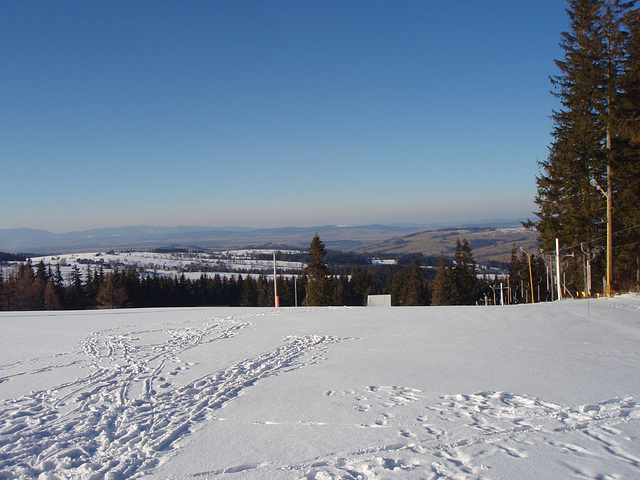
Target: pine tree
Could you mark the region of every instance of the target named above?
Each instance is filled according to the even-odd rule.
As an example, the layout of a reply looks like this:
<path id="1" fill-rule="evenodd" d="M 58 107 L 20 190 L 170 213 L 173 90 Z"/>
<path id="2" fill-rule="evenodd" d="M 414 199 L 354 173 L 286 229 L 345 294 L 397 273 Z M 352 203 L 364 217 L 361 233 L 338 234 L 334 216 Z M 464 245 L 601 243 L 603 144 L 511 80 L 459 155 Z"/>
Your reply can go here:
<path id="1" fill-rule="evenodd" d="M 46 265 L 45 266 L 44 260 L 41 259 L 37 266 L 36 271 L 36 278 L 40 280 L 41 282 L 45 283 L 48 281 L 49 277 Z"/>
<path id="2" fill-rule="evenodd" d="M 253 307 L 258 306 L 258 299 L 257 282 L 252 276 L 248 276 L 244 281 L 242 294 L 241 299 L 241 306 L 249 307 Z"/>
<path id="3" fill-rule="evenodd" d="M 618 233 L 615 238 L 616 242 L 614 275 L 616 283 L 624 289 L 640 289 L 640 235 L 640 163 L 640 10 L 633 10 L 624 17 L 625 28 L 629 33 L 626 44 L 626 68 L 620 82 L 619 107 L 614 126 L 617 133 L 617 148 L 620 153 L 614 159 L 613 171 L 617 187 L 615 203 L 623 207 L 614 209 Z"/>
<path id="4" fill-rule="evenodd" d="M 273 306 L 274 304 L 274 290 L 272 282 L 269 282 L 265 275 L 261 274 L 258 278 L 257 285 L 258 305 L 262 307 Z"/>
<path id="5" fill-rule="evenodd" d="M 4 311 L 9 309 L 9 305 L 7 296 L 8 290 L 6 286 L 4 274 L 1 268 L 0 270 L 0 311 Z"/>
<path id="6" fill-rule="evenodd" d="M 348 273 L 344 272 L 337 277 L 335 285 L 334 298 L 333 304 L 337 305 L 349 305 L 352 296 L 351 291 L 349 279 L 347 274 Z"/>
<path id="7" fill-rule="evenodd" d="M 124 306 L 128 299 L 126 291 L 124 287 L 118 285 L 117 275 L 114 272 L 106 275 L 105 281 L 101 286 L 97 294 L 96 300 L 102 305 L 109 308 L 116 308 Z"/>
<path id="8" fill-rule="evenodd" d="M 376 278 L 363 268 L 356 266 L 353 270 L 351 275 L 350 288 L 351 297 L 349 303 L 350 305 L 362 306 L 367 304 L 368 296 L 379 292 L 379 286 Z"/>
<path id="9" fill-rule="evenodd" d="M 87 268 L 85 274 L 86 278 L 85 287 L 85 293 L 88 299 L 95 299 L 100 285 L 95 284 L 94 280 L 96 276 L 94 271 L 91 270 L 91 266 L 87 264 Z"/>
<path id="10" fill-rule="evenodd" d="M 12 299 L 13 309 L 18 310 L 42 310 L 44 302 L 44 286 L 36 276 L 33 270 L 32 262 L 29 260 L 25 263 L 20 265 L 18 269 L 17 275 L 12 283 L 13 291 Z"/>
<path id="11" fill-rule="evenodd" d="M 423 277 L 419 261 L 415 260 L 414 265 L 406 286 L 405 301 L 405 305 L 409 306 L 428 305 L 429 303 L 429 297 L 428 290 Z"/>
<path id="12" fill-rule="evenodd" d="M 616 0 L 569 0 L 570 30 L 562 34 L 561 46 L 565 57 L 555 62 L 561 73 L 551 78 L 555 96 L 560 100 L 561 108 L 553 113 L 552 142 L 548 158 L 539 164 L 541 171 L 537 179 L 537 195 L 535 201 L 539 209 L 536 213 L 538 220 L 526 224 L 537 229 L 542 249 L 552 252 L 556 237 L 569 253 L 578 253 L 582 247 L 589 251 L 604 247 L 606 235 L 606 203 L 599 192 L 589 183 L 593 178 L 606 190 L 614 207 L 614 219 L 618 219 L 623 208 L 637 204 L 639 189 L 632 194 L 636 201 L 630 204 L 625 199 L 622 204 L 616 200 L 626 189 L 621 178 L 625 169 L 619 165 L 624 155 L 618 137 L 625 80 L 631 81 L 628 73 L 631 68 L 628 62 L 629 30 L 627 26 L 630 16 L 638 16 L 633 9 L 635 1 L 623 2 Z M 577 255 L 564 269 L 569 288 L 583 289 L 583 256 Z M 601 255 L 595 260 L 594 269 L 601 272 L 605 257 Z"/>
<path id="13" fill-rule="evenodd" d="M 63 308 L 62 301 L 59 293 L 54 284 L 51 279 L 47 281 L 44 291 L 44 310 L 59 310 Z"/>
<path id="14" fill-rule="evenodd" d="M 326 249 L 317 232 L 311 242 L 308 254 L 311 260 L 306 269 L 308 280 L 306 287 L 306 297 L 305 302 L 307 305 L 318 306 L 329 305 L 332 297 L 331 287 L 328 276 L 329 270 L 327 266 L 323 261 L 327 253 Z"/>
<path id="15" fill-rule="evenodd" d="M 406 298 L 407 285 L 409 282 L 409 275 L 407 271 L 406 267 L 402 266 L 396 273 L 393 277 L 391 283 L 389 289 L 391 295 L 392 305 L 399 306 L 406 305 Z"/>
<path id="16" fill-rule="evenodd" d="M 457 239 L 454 255 L 455 265 L 452 271 L 452 304 L 457 305 L 470 305 L 476 302 L 478 294 L 478 283 L 476 266 L 471 249 L 467 240 L 463 240 Z"/>
<path id="17" fill-rule="evenodd" d="M 64 279 L 61 270 L 61 269 L 59 262 L 56 266 L 55 272 L 53 278 L 54 285 L 59 291 L 63 289 L 64 287 Z"/>
<path id="18" fill-rule="evenodd" d="M 433 293 L 432 300 L 432 305 L 451 305 L 453 302 L 452 297 L 453 283 L 451 267 L 446 263 L 443 254 L 441 253 L 432 289 Z"/>
<path id="19" fill-rule="evenodd" d="M 71 270 L 70 281 L 70 287 L 76 290 L 80 294 L 84 294 L 84 287 L 82 279 L 82 275 L 77 265 L 74 264 Z"/>

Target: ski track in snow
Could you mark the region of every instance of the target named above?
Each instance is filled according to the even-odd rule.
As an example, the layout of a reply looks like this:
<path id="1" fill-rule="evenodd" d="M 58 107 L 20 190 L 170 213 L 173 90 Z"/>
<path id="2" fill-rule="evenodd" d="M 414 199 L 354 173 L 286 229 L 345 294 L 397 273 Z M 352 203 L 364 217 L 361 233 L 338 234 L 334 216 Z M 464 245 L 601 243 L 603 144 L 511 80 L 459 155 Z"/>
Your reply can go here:
<path id="1" fill-rule="evenodd" d="M 235 466 L 221 470 L 198 473 L 195 477 L 211 478 L 255 470 L 267 479 L 269 470 L 291 472 L 293 478 L 305 480 L 370 480 L 391 478 L 473 480 L 495 478 L 489 465 L 495 455 L 507 455 L 514 459 L 527 458 L 529 448 L 544 446 L 567 456 L 556 472 L 559 477 L 602 479 L 628 478 L 629 472 L 640 472 L 640 454 L 639 439 L 631 437 L 615 427 L 640 418 L 640 406 L 634 397 L 618 398 L 595 404 L 576 406 L 559 405 L 531 397 L 503 392 L 484 392 L 468 395 L 446 395 L 437 406 L 429 406 L 419 390 L 402 387 L 371 387 L 360 391 L 325 392 L 327 396 L 338 396 L 351 401 L 354 409 L 362 413 L 367 421 L 347 428 L 380 428 L 388 442 L 346 452 L 335 452 L 295 465 L 260 464 Z M 627 469 L 620 473 L 599 471 L 584 465 L 582 459 L 589 458 L 595 463 L 612 455 Z M 411 417 L 416 411 L 424 414 Z"/>
<path id="2" fill-rule="evenodd" d="M 159 464 L 164 456 L 213 412 L 240 395 L 242 390 L 271 375 L 303 366 L 293 361 L 308 351 L 339 340 L 324 336 L 287 337 L 279 348 L 192 381 L 186 385 L 174 387 L 171 379 L 190 366 L 179 360 L 180 354 L 196 346 L 233 337 L 248 324 L 246 320 L 259 313 L 225 318 L 171 323 L 156 329 L 141 330 L 133 325 L 94 332 L 81 343 L 85 361 L 90 370 L 89 375 L 47 390 L 39 391 L 0 403 L 0 479 L 123 479 L 141 476 Z M 36 373 L 39 369 L 20 373 L 25 375 Z M 182 325 L 191 322 L 197 322 L 197 326 Z M 170 363 L 180 364 L 172 369 Z"/>

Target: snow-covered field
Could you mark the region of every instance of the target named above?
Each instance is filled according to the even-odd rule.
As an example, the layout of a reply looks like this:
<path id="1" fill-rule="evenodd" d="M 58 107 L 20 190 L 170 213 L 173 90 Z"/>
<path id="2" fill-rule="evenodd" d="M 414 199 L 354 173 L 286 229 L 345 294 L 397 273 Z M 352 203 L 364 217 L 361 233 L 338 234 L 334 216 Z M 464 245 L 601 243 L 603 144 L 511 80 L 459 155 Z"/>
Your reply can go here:
<path id="1" fill-rule="evenodd" d="M 493 479 L 640 478 L 640 296 L 623 296 L 618 298 L 503 307 L 307 308 L 270 309 L 212 308 L 0 313 L 0 478 L 87 479 L 143 477 L 153 479 L 376 479 L 392 478 Z"/>
<path id="2" fill-rule="evenodd" d="M 258 255 L 271 255 L 274 250 L 256 249 L 250 250 L 246 249 L 204 253 L 162 253 L 142 251 L 132 251 L 76 253 L 60 255 L 53 255 L 30 258 L 34 269 L 41 260 L 47 265 L 54 267 L 60 265 L 62 275 L 67 281 L 70 277 L 72 268 L 76 266 L 85 277 L 88 264 L 92 270 L 102 265 L 106 273 L 117 267 L 135 267 L 140 271 L 145 270 L 150 273 L 155 271 L 156 275 L 166 275 L 174 277 L 184 274 L 186 278 L 197 279 L 203 274 L 212 277 L 217 274 L 221 276 L 231 276 L 240 273 L 258 276 L 260 272 L 273 272 L 273 260 L 256 259 Z M 295 270 L 301 271 L 306 265 L 300 262 L 278 260 L 277 265 L 278 269 Z M 14 265 L 10 265 L 0 268 L 6 274 L 14 270 L 19 262 Z M 299 254 L 304 253 L 296 250 L 275 250 L 283 254 Z M 233 273 L 225 272 L 230 269 Z"/>

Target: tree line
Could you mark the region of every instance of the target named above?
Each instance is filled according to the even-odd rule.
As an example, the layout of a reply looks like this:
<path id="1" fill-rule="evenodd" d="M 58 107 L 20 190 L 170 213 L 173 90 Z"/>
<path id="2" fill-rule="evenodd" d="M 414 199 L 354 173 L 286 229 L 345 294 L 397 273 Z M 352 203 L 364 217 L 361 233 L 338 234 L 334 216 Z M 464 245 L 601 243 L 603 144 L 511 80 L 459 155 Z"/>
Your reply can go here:
<path id="1" fill-rule="evenodd" d="M 183 274 L 172 277 L 128 267 L 105 271 L 104 265 L 86 265 L 86 269 L 74 265 L 68 278 L 64 279 L 59 265 L 46 265 L 42 260 L 35 266 L 28 259 L 7 275 L 0 274 L 0 310 L 44 310 L 100 308 L 196 306 L 234 306 L 257 307 L 273 306 L 275 291 L 272 277 L 264 275 L 202 275 L 195 279 L 188 278 Z M 309 264 L 299 276 L 285 275 L 276 277 L 280 306 L 306 305 L 315 306 L 337 305 L 358 306 L 366 305 L 368 295 L 390 294 L 394 305 L 398 306 L 475 304 L 493 298 L 498 279 L 493 282 L 479 276 L 471 248 L 466 240 L 458 240 L 453 260 L 440 256 L 437 269 L 429 268 L 416 256 L 411 264 L 377 266 L 347 265 L 329 267 L 326 262 L 329 253 L 317 234 L 311 243 L 305 259 Z"/>
<path id="2" fill-rule="evenodd" d="M 604 292 L 603 279 L 610 264 L 610 285 L 613 290 L 626 291 L 640 288 L 640 15 L 636 1 L 602 0 L 568 0 L 569 29 L 561 34 L 562 59 L 555 60 L 559 73 L 551 77 L 553 92 L 561 106 L 552 113 L 553 127 L 548 157 L 539 163 L 540 172 L 536 179 L 537 187 L 535 220 L 529 221 L 526 225 L 537 230 L 542 249 L 548 254 L 555 254 L 555 239 L 559 240 L 565 287 L 570 290 Z M 585 285 L 589 278 L 595 279 L 591 285 Z M 592 275 L 586 274 L 590 266 Z"/>

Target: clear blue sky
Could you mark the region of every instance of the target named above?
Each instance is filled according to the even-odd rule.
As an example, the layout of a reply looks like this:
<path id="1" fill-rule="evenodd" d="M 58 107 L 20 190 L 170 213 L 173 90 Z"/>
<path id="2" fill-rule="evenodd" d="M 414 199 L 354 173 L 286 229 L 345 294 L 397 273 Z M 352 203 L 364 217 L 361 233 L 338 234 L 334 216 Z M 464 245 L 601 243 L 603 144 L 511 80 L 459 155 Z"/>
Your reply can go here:
<path id="1" fill-rule="evenodd" d="M 560 32 L 568 29 L 565 0 L 511 1 L 164 1 L 52 2 L 3 0 L 0 5 L 0 161 L 3 181 L 0 190 L 0 227 L 41 228 L 57 232 L 123 225 L 306 226 L 329 224 L 424 223 L 532 216 L 537 160 L 546 158 L 552 124 L 549 116 L 556 105 L 547 76 L 557 73 L 553 60 L 560 57 Z"/>

